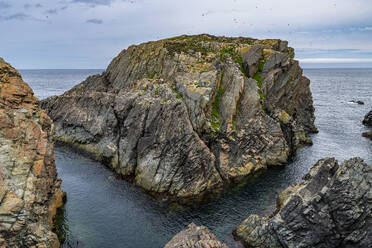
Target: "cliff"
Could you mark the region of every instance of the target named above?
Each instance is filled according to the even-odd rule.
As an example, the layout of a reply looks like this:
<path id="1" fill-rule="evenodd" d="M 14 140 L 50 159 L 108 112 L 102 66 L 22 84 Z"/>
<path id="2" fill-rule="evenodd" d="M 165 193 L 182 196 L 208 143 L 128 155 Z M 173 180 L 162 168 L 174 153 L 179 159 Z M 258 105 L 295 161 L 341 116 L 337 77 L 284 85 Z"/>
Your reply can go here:
<path id="1" fill-rule="evenodd" d="M 60 188 L 61 181 L 57 177 L 56 168 L 54 162 L 53 144 L 51 140 L 53 125 L 51 120 L 44 111 L 38 107 L 39 102 L 33 95 L 33 91 L 22 79 L 20 74 L 0 57 L 0 189 L 0 247 L 59 247 L 59 242 L 55 233 L 51 232 L 53 225 L 53 218 L 56 212 L 56 208 L 62 204 L 62 192 Z"/>
<path id="2" fill-rule="evenodd" d="M 289 187 L 280 194 L 277 203 L 277 210 L 269 217 L 260 217 L 256 215 L 249 216 L 236 230 L 236 235 L 245 242 L 247 247 L 273 248 L 278 247 L 315 247 L 325 247 L 329 248 L 344 247 L 362 248 L 371 247 L 372 241 L 372 165 L 364 163 L 361 158 L 353 158 L 340 164 L 333 158 L 326 158 L 318 161 L 305 177 L 303 182 L 293 187 Z"/>
<path id="3" fill-rule="evenodd" d="M 199 35 L 195 36 L 183 36 L 131 46 L 115 57 L 103 74 L 89 77 L 83 82 L 60 96 L 54 96 L 42 101 L 41 107 L 47 110 L 55 125 L 57 139 L 89 152 L 98 160 L 112 167 L 117 173 L 134 179 L 136 184 L 148 191 L 179 198 L 194 197 L 227 183 L 235 182 L 265 168 L 285 163 L 300 145 L 312 143 L 306 134 L 317 131 L 314 125 L 314 111 L 308 79 L 302 75 L 302 70 L 294 57 L 294 50 L 287 46 L 287 42 L 279 40 L 259 40 L 248 38 L 232 38 Z"/>

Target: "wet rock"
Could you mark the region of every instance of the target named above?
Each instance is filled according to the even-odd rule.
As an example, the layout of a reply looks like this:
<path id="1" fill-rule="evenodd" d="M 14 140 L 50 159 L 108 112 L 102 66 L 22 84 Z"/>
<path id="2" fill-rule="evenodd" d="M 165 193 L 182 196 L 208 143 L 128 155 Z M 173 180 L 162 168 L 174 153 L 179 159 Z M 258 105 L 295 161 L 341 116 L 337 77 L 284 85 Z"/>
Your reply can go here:
<path id="1" fill-rule="evenodd" d="M 340 164 L 333 158 L 325 158 L 317 162 L 300 184 L 288 188 L 281 193 L 277 201 L 277 210 L 269 217 L 260 217 L 256 215 L 249 216 L 236 230 L 236 235 L 245 242 L 247 247 L 327 247 L 369 247 L 372 242 L 372 165 L 365 164 L 361 158 L 352 158 Z"/>
<path id="2" fill-rule="evenodd" d="M 356 103 L 360 105 L 364 105 L 364 102 L 359 100 L 352 100 L 350 102 L 352 103 Z"/>
<path id="3" fill-rule="evenodd" d="M 370 131 L 362 133 L 362 136 L 368 138 L 372 140 L 372 131 Z"/>
<path id="4" fill-rule="evenodd" d="M 207 227 L 203 226 L 198 226 L 191 222 L 187 228 L 176 235 L 165 245 L 165 248 L 222 248 L 229 248 L 225 244 L 221 242 L 216 239 L 215 235 L 210 232 Z"/>
<path id="5" fill-rule="evenodd" d="M 363 124 L 367 126 L 372 127 L 372 110 L 368 112 L 365 116 L 363 120 Z"/>
<path id="6" fill-rule="evenodd" d="M 33 96 L 33 91 L 22 79 L 20 74 L 0 57 L 0 247 L 60 247 L 56 234 L 52 232 L 53 224 L 53 218 L 56 213 L 56 208 L 62 204 L 62 192 L 60 188 L 61 181 L 57 177 L 57 173 L 55 165 L 52 139 L 53 123 L 46 113 L 38 107 L 38 99 Z"/>
<path id="7" fill-rule="evenodd" d="M 308 133 L 316 131 L 314 124 L 314 111 L 308 78 L 304 77 L 297 61 L 293 60 L 293 49 L 288 47 L 286 42 L 278 40 L 259 40 L 248 38 L 233 38 L 199 35 L 195 36 L 183 36 L 132 46 L 120 53 L 110 64 L 104 74 L 92 76 L 62 95 L 43 100 L 41 106 L 48 111 L 55 124 L 57 139 L 90 152 L 96 159 L 112 167 L 118 174 L 133 178 L 136 184 L 151 192 L 177 198 L 194 198 L 228 183 L 237 181 L 269 166 L 286 163 L 297 147 L 305 143 Z M 277 115 L 284 111 L 288 116 L 288 122 L 282 123 Z"/>

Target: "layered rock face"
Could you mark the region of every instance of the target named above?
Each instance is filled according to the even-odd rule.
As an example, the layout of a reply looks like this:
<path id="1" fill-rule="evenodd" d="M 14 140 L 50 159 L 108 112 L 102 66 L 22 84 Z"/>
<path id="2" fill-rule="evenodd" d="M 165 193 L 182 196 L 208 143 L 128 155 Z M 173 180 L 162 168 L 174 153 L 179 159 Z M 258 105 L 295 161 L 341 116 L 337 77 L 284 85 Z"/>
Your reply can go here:
<path id="1" fill-rule="evenodd" d="M 217 240 L 215 236 L 209 231 L 207 227 L 203 226 L 198 226 L 191 222 L 187 228 L 179 233 L 175 236 L 166 244 L 164 248 L 229 248 L 225 244 Z"/>
<path id="2" fill-rule="evenodd" d="M 263 218 L 256 215 L 249 216 L 236 230 L 237 236 L 243 240 L 248 247 L 297 247 L 325 247 L 329 248 L 344 247 L 371 247 L 372 241 L 372 165 L 365 164 L 361 158 L 353 158 L 344 162 L 340 166 L 334 158 L 327 158 L 319 161 L 304 178 L 302 183 L 284 190 L 278 199 L 277 211 L 271 217 Z"/>
<path id="3" fill-rule="evenodd" d="M 110 166 L 119 174 L 135 178 L 136 184 L 149 191 L 179 197 L 193 197 L 227 183 L 239 180 L 267 166 L 283 164 L 301 143 L 312 143 L 306 134 L 316 131 L 314 124 L 314 112 L 308 78 L 304 77 L 297 61 L 293 59 L 293 49 L 288 47 L 286 41 L 276 40 L 257 40 L 249 38 L 231 38 L 201 35 L 197 36 L 183 36 L 132 46 L 120 53 L 110 64 L 104 74 L 92 76 L 62 95 L 51 97 L 43 101 L 41 106 L 46 109 L 55 123 L 57 139 L 89 151 L 99 160 Z"/>
<path id="4" fill-rule="evenodd" d="M 27 84 L 23 82 L 20 74 L 0 57 L 0 247 L 59 247 L 59 242 L 55 233 L 51 231 L 56 208 L 62 204 L 62 192 L 60 188 L 61 181 L 57 177 L 56 168 L 54 162 L 53 144 L 51 140 L 53 125 L 51 120 L 44 111 L 38 107 L 39 102 L 33 95 L 33 91 Z"/>

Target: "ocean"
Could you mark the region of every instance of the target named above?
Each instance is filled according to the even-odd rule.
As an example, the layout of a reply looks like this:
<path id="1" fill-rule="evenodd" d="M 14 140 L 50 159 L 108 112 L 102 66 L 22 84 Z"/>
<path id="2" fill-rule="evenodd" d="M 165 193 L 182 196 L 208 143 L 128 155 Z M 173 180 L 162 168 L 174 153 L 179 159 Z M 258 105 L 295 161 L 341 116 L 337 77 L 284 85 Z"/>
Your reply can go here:
<path id="1" fill-rule="evenodd" d="M 67 194 L 67 202 L 58 215 L 63 219 L 63 227 L 66 237 L 63 247 L 109 247 L 113 248 L 118 247 L 163 247 L 172 237 L 191 222 L 208 227 L 221 240 L 225 242 L 231 247 L 237 247 L 231 233 L 249 214 L 269 215 L 274 209 L 276 196 L 284 189 L 299 182 L 316 161 L 324 157 L 336 157 L 340 161 L 357 156 L 362 157 L 367 163 L 372 163 L 372 142 L 360 135 L 368 129 L 361 124 L 364 115 L 372 108 L 372 69 L 304 69 L 304 75 L 310 78 L 315 110 L 316 122 L 319 133 L 312 135 L 313 146 L 301 148 L 291 162 L 284 167 L 272 169 L 249 181 L 245 184 L 233 188 L 219 197 L 207 203 L 193 207 L 167 206 L 140 191 L 130 183 L 116 177 L 112 171 L 104 166 L 65 147 L 56 146 L 55 150 L 58 173 L 63 180 L 62 187 Z M 100 73 L 104 70 L 20 70 L 24 80 L 32 87 L 37 97 L 43 99 L 49 96 L 61 94 L 83 80 L 89 75 Z M 350 100 L 362 100 L 364 105 L 353 104 Z"/>

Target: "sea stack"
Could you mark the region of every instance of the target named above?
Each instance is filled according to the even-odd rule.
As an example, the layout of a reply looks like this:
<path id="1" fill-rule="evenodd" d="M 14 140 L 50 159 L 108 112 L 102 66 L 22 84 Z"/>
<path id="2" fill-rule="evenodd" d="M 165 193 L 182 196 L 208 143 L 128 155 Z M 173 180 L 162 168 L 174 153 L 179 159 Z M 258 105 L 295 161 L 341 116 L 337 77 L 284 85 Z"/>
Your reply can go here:
<path id="1" fill-rule="evenodd" d="M 92 76 L 60 96 L 54 96 L 42 101 L 42 105 L 54 122 L 56 130 L 56 139 L 89 152 L 96 159 L 111 167 L 119 174 L 134 179 L 135 183 L 147 191 L 173 198 L 194 198 L 225 184 L 238 181 L 268 167 L 286 163 L 300 145 L 312 143 L 307 134 L 317 131 L 314 125 L 314 109 L 308 79 L 303 76 L 298 61 L 294 60 L 294 50 L 288 46 L 286 41 L 276 39 L 260 40 L 249 38 L 231 38 L 208 35 L 184 36 L 130 46 L 121 52 L 101 75 Z"/>
<path id="2" fill-rule="evenodd" d="M 60 188 L 61 180 L 57 178 L 57 173 L 55 165 L 52 139 L 53 125 L 51 120 L 44 111 L 39 108 L 39 101 L 33 94 L 32 90 L 22 79 L 18 71 L 0 58 L 0 181 L 0 247 L 59 247 L 59 242 L 56 234 L 52 232 L 53 226 L 53 220 L 57 208 L 62 205 L 62 192 Z"/>
<path id="3" fill-rule="evenodd" d="M 281 193 L 277 201 L 277 210 L 269 217 L 260 217 L 256 215 L 249 216 L 237 229 L 235 233 L 245 243 L 246 247 L 273 248 L 290 247 L 288 248 L 307 247 L 319 248 L 323 247 L 332 248 L 344 247 L 363 248 L 371 247 L 372 241 L 372 165 L 364 163 L 361 158 L 352 158 L 340 164 L 333 158 L 326 158 L 318 161 L 304 178 L 303 182 L 293 187 L 289 187 Z"/>

